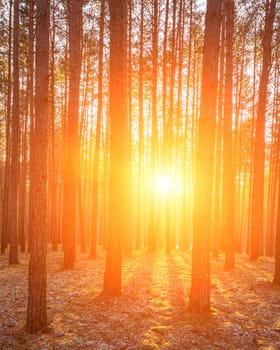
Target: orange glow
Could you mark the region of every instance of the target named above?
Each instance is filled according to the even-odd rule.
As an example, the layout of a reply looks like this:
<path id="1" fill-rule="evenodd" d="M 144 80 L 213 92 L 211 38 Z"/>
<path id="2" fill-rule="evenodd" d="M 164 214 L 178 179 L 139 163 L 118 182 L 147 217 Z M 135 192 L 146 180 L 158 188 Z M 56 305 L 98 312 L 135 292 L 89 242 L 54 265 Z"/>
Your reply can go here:
<path id="1" fill-rule="evenodd" d="M 173 178 L 167 174 L 162 173 L 158 173 L 155 177 L 155 186 L 156 192 L 163 194 L 166 194 L 171 192 L 176 187 L 176 183 L 174 178 Z"/>

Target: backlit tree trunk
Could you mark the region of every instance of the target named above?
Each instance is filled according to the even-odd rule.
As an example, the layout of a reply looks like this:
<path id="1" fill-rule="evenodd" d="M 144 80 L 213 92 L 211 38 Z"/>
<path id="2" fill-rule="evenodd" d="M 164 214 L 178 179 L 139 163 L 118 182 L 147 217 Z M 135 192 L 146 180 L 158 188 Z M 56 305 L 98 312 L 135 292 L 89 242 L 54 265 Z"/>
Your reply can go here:
<path id="1" fill-rule="evenodd" d="M 126 182 L 129 177 L 129 154 L 127 148 L 127 144 L 129 140 L 128 118 L 127 107 L 127 1 L 109 0 L 110 20 L 110 72 L 109 95 L 110 138 L 109 180 L 109 200 L 107 252 L 103 290 L 104 293 L 112 296 L 119 296 L 121 293 L 121 281 L 122 241 L 126 225 L 126 194 L 129 189 L 129 184 Z"/>
<path id="2" fill-rule="evenodd" d="M 26 191 L 27 169 L 27 116 L 25 114 L 22 129 L 23 127 L 23 132 L 21 146 L 21 151 L 22 157 L 20 170 L 19 183 L 19 210 L 18 221 L 19 225 L 18 230 L 18 241 L 20 248 L 20 252 L 25 252 L 26 246 L 26 230 L 25 226 L 26 222 Z M 28 97 L 27 100 L 28 102 Z"/>
<path id="3" fill-rule="evenodd" d="M 82 28 L 82 8 L 83 0 L 68 0 L 69 20 L 69 89 L 68 112 L 68 117 L 66 129 L 66 144 L 63 183 L 63 216 L 62 220 L 64 259 L 64 269 L 73 268 L 74 263 L 76 256 L 76 244 L 77 206 L 77 192 L 78 178 L 80 169 L 79 156 L 78 127 L 79 111 L 80 78 L 81 68 L 81 50 Z"/>
<path id="4" fill-rule="evenodd" d="M 13 100 L 12 104 L 11 145 L 11 192 L 10 203 L 11 207 L 10 218 L 10 243 L 9 264 L 18 264 L 18 200 L 19 162 L 20 140 L 20 134 L 19 115 L 20 111 L 19 100 L 19 0 L 15 0 L 14 3 L 13 35 Z"/>
<path id="5" fill-rule="evenodd" d="M 158 155 L 158 128 L 157 105 L 157 95 L 158 73 L 158 0 L 153 1 L 153 23 L 152 46 L 152 112 L 151 149 L 151 156 L 152 188 L 156 180 L 155 177 L 155 173 L 158 163 L 157 159 Z M 150 252 L 155 251 L 157 246 L 157 229 L 156 218 L 155 195 L 153 187 L 151 190 L 150 199 L 151 200 L 150 205 L 149 229 L 148 236 L 148 248 Z"/>
<path id="6" fill-rule="evenodd" d="M 233 155 L 232 144 L 232 93 L 233 81 L 232 83 L 233 75 L 233 52 L 232 48 L 233 44 L 233 32 L 234 10 L 234 0 L 226 0 L 225 3 L 226 29 L 226 60 L 225 83 L 224 117 L 223 124 L 223 184 L 222 223 L 223 236 L 225 247 L 225 268 L 233 268 L 234 266 L 234 201 L 235 196 L 234 191 L 235 186 L 234 181 Z"/>
<path id="7" fill-rule="evenodd" d="M 8 244 L 9 228 L 10 227 L 8 219 L 9 213 L 10 187 L 10 167 L 11 145 L 11 85 L 11 63 L 12 49 L 11 45 L 12 33 L 12 10 L 13 6 L 12 4 L 12 0 L 10 0 L 9 5 L 9 34 L 8 41 L 9 45 L 8 52 L 8 76 L 7 99 L 6 126 L 6 156 L 5 163 L 4 184 L 3 197 L 2 224 L 1 247 L 1 254 L 4 254 Z"/>
<path id="8" fill-rule="evenodd" d="M 274 274 L 273 283 L 279 285 L 280 285 L 280 183 L 278 179 L 278 201 L 276 217 L 276 229 L 275 250 L 275 259 Z M 276 166 L 276 173 L 277 174 L 279 179 L 280 171 L 280 166 L 279 162 L 280 158 L 280 126 L 278 122 L 277 143 L 277 151 L 278 163 Z M 276 110 L 275 114 L 280 112 L 280 103 L 276 104 Z"/>
<path id="9" fill-rule="evenodd" d="M 50 128 L 49 161 L 49 167 L 50 171 L 49 178 L 49 187 L 50 207 L 49 228 L 50 238 L 54 252 L 57 250 L 58 242 L 58 206 L 57 199 L 58 201 L 57 181 L 57 177 L 58 173 L 57 169 L 56 154 L 55 129 L 55 110 L 56 106 L 55 97 L 55 38 L 56 32 L 55 11 L 54 0 L 52 0 L 52 26 L 51 49 L 50 76 Z"/>
<path id="10" fill-rule="evenodd" d="M 176 41 L 176 15 L 177 13 L 176 0 L 173 0 L 172 24 L 171 43 L 171 55 L 170 80 L 169 103 L 169 107 L 168 112 L 167 121 L 165 125 L 164 136 L 163 165 L 166 172 L 171 176 L 170 172 L 172 160 L 172 155 L 174 123 L 174 105 L 175 83 L 176 64 L 177 60 Z M 166 251 L 167 254 L 170 253 L 171 247 L 172 246 L 171 239 L 171 197 L 166 197 L 168 198 L 164 198 L 164 213 L 165 229 Z"/>
<path id="11" fill-rule="evenodd" d="M 140 33 L 139 52 L 139 66 L 138 83 L 139 81 L 138 90 L 138 101 L 139 107 L 138 124 L 138 135 L 139 139 L 138 144 L 138 182 L 137 205 L 137 217 L 136 238 L 135 243 L 136 249 L 140 248 L 142 243 L 141 236 L 143 224 L 143 220 L 145 220 L 143 213 L 143 205 L 144 197 L 142 192 L 143 190 L 143 185 L 142 180 L 144 173 L 144 160 L 143 162 L 144 154 L 144 91 L 144 80 L 143 76 L 144 72 L 144 65 L 143 61 L 144 53 L 144 0 L 141 0 L 141 6 L 140 25 L 139 29 Z"/>
<path id="12" fill-rule="evenodd" d="M 276 0 L 266 0 L 266 12 L 264 33 L 263 40 L 263 57 L 262 68 L 259 89 L 258 105 L 256 123 L 256 130 L 254 142 L 254 170 L 252 196 L 252 216 L 251 241 L 250 260 L 256 260 L 263 252 L 263 232 L 264 224 L 263 220 L 264 208 L 264 180 L 265 146 L 265 123 L 266 119 L 265 115 L 266 111 L 267 89 L 268 85 L 269 72 L 271 64 L 271 48 L 273 28 L 275 13 Z"/>
<path id="13" fill-rule="evenodd" d="M 95 147 L 94 151 L 93 172 L 92 207 L 91 228 L 91 240 L 90 257 L 95 258 L 96 256 L 98 228 L 98 191 L 99 167 L 101 135 L 102 112 L 103 110 L 103 52 L 104 44 L 103 40 L 104 32 L 105 6 L 105 0 L 102 0 L 101 3 L 100 17 L 99 34 L 99 46 L 98 69 L 98 95 L 97 118 L 96 126 Z"/>
<path id="14" fill-rule="evenodd" d="M 211 237 L 211 249 L 213 249 L 213 256 L 218 257 L 219 253 L 219 249 L 224 249 L 224 245 L 222 241 L 221 232 L 221 228 L 222 220 L 221 216 L 222 202 L 221 198 L 222 190 L 222 186 L 223 182 L 221 181 L 222 177 L 222 139 L 223 141 L 222 133 L 223 119 L 224 111 L 223 107 L 224 99 L 225 61 L 225 16 L 223 16 L 221 26 L 221 42 L 219 64 L 219 72 L 220 76 L 218 88 L 217 120 L 215 140 L 215 164 L 214 166 L 215 170 L 214 189 L 213 193 L 214 201 L 213 214 L 214 222 L 213 229 Z"/>
<path id="15" fill-rule="evenodd" d="M 197 148 L 194 193 L 194 223 L 192 261 L 192 277 L 189 304 L 190 311 L 202 313 L 210 311 L 210 244 L 211 208 L 213 173 L 214 145 L 215 134 L 216 112 L 217 89 L 218 77 L 218 61 L 222 0 L 208 0 L 205 23 L 204 45 L 203 52 L 203 65 L 199 124 L 198 137 L 198 144 Z"/>
<path id="16" fill-rule="evenodd" d="M 45 330 L 47 326 L 46 294 L 47 274 L 46 266 L 47 244 L 48 235 L 47 228 L 47 165 L 48 143 L 48 93 L 49 73 L 48 69 L 49 49 L 49 0 L 36 0 L 36 57 L 35 88 L 35 121 L 34 138 L 32 144 L 33 149 L 31 161 L 31 170 L 33 174 L 33 196 L 30 209 L 30 216 L 32 224 L 29 228 L 32 239 L 31 241 L 29 269 L 28 300 L 27 312 L 26 331 L 30 333 L 35 333 Z"/>
<path id="17" fill-rule="evenodd" d="M 32 164 L 33 152 L 35 148 L 33 144 L 34 136 L 34 95 L 34 41 L 35 37 L 34 22 L 34 0 L 30 0 L 29 17 L 29 33 L 28 56 L 28 67 L 29 83 L 28 81 L 29 89 L 29 121 L 30 125 L 29 130 L 30 135 L 29 136 L 30 161 L 29 170 L 29 204 L 28 237 L 28 251 L 30 251 L 31 246 L 32 236 L 31 235 L 32 231 L 30 227 L 32 224 L 32 214 L 30 209 L 33 205 L 32 200 L 33 202 L 33 195 L 34 191 L 33 182 L 34 175 L 33 174 Z"/>

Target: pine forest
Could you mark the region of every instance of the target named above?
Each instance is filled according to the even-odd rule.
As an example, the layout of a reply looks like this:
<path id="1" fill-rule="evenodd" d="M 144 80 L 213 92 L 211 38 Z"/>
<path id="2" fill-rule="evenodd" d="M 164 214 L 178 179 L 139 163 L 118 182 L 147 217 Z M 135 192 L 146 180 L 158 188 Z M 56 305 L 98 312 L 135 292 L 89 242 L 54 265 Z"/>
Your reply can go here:
<path id="1" fill-rule="evenodd" d="M 0 0 L 0 350 L 122 350 L 247 349 L 280 350 L 280 1 L 274 0 Z"/>

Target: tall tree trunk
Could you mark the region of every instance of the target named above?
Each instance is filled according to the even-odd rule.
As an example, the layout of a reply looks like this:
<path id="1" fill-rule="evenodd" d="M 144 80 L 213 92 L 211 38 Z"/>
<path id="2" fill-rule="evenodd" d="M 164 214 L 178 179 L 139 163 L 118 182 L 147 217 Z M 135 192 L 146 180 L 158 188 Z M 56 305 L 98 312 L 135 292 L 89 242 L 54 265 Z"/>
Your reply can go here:
<path id="1" fill-rule="evenodd" d="M 3 200 L 2 223 L 1 250 L 1 254 L 4 254 L 8 244 L 9 228 L 10 227 L 8 218 L 9 216 L 10 187 L 10 170 L 11 152 L 11 86 L 12 88 L 11 79 L 11 64 L 12 48 L 11 44 L 12 34 L 12 10 L 13 6 L 12 4 L 12 0 L 10 0 L 9 5 L 9 34 L 8 41 L 9 45 L 8 50 L 8 76 L 7 99 L 6 126 L 6 155 L 5 164 L 4 183 Z"/>
<path id="2" fill-rule="evenodd" d="M 32 166 L 32 160 L 34 157 L 33 152 L 35 148 L 33 144 L 34 140 L 34 127 L 35 123 L 34 116 L 34 59 L 34 39 L 35 34 L 34 27 L 34 0 L 30 0 L 29 17 L 29 33 L 28 56 L 28 63 L 29 85 L 29 92 L 30 90 L 29 98 L 29 121 L 30 125 L 29 146 L 30 152 L 29 175 L 29 209 L 28 232 L 28 251 L 30 251 L 32 239 L 32 234 L 33 230 L 31 229 L 32 223 L 32 213 L 31 209 L 33 206 L 33 194 L 35 190 L 33 183 L 34 176 Z"/>
<path id="3" fill-rule="evenodd" d="M 223 190 L 222 217 L 222 227 L 225 246 L 225 268 L 234 268 L 234 236 L 235 232 L 234 227 L 234 190 L 235 186 L 234 181 L 233 153 L 232 146 L 232 108 L 233 68 L 233 34 L 234 12 L 234 0 L 226 0 L 225 3 L 226 29 L 226 60 L 225 83 L 224 119 L 223 122 Z"/>
<path id="4" fill-rule="evenodd" d="M 213 195 L 214 197 L 213 210 L 213 214 L 214 222 L 213 229 L 211 237 L 212 238 L 212 242 L 213 256 L 218 257 L 219 253 L 219 249 L 224 249 L 224 242 L 222 242 L 221 229 L 222 220 L 221 215 L 221 209 L 222 182 L 222 143 L 223 137 L 222 135 L 224 110 L 223 106 L 224 102 L 225 68 L 225 18 L 224 14 L 222 18 L 221 29 L 221 45 L 220 49 L 219 70 L 220 77 L 219 81 L 218 90 L 217 122 L 216 128 L 215 143 L 215 168 L 214 191 Z"/>
<path id="5" fill-rule="evenodd" d="M 77 192 L 78 177 L 80 169 L 79 152 L 78 132 L 80 81 L 81 65 L 81 50 L 82 28 L 82 8 L 83 0 L 68 0 L 69 20 L 69 88 L 68 117 L 66 131 L 66 149 L 64 169 L 63 180 L 63 216 L 62 221 L 63 229 L 64 269 L 73 268 L 76 255 L 76 244 Z"/>
<path id="6" fill-rule="evenodd" d="M 252 105 L 251 112 L 252 120 L 250 137 L 251 135 L 250 150 L 250 167 L 249 180 L 248 203 L 248 226 L 247 233 L 245 238 L 246 246 L 244 249 L 245 252 L 249 254 L 250 250 L 250 245 L 252 233 L 252 222 L 251 218 L 252 214 L 252 198 L 253 176 L 253 164 L 254 144 L 255 122 L 256 116 L 255 118 L 256 92 L 256 79 L 257 71 L 256 73 L 257 63 L 257 29 L 255 23 L 254 34 L 254 49 L 253 72 L 253 78 Z"/>
<path id="7" fill-rule="evenodd" d="M 258 105 L 256 123 L 256 130 L 254 144 L 254 171 L 252 195 L 252 222 L 250 259 L 255 260 L 263 253 L 263 232 L 264 224 L 263 219 L 264 207 L 263 209 L 264 201 L 264 174 L 265 152 L 265 119 L 268 80 L 271 63 L 271 53 L 273 26 L 275 14 L 276 0 L 266 0 L 266 9 L 265 24 L 263 40 L 263 56 L 262 69 L 259 88 Z"/>
<path id="8" fill-rule="evenodd" d="M 141 0 L 141 2 L 140 29 L 139 58 L 139 68 L 138 83 L 139 81 L 138 90 L 139 107 L 138 124 L 139 122 L 138 131 L 139 138 L 138 147 L 138 186 L 137 209 L 137 217 L 136 240 L 135 245 L 137 250 L 140 248 L 142 243 L 141 238 L 142 227 L 144 219 L 143 212 L 143 201 L 144 197 L 142 192 L 143 190 L 143 185 L 142 180 L 144 173 L 144 110 L 144 97 L 143 99 L 144 91 L 144 81 L 143 77 L 144 71 L 144 64 L 143 60 L 144 56 L 144 0 Z"/>
<path id="9" fill-rule="evenodd" d="M 152 126 L 151 159 L 151 170 L 152 174 L 153 184 L 155 183 L 155 173 L 158 163 L 157 159 L 158 155 L 158 139 L 157 104 L 157 100 L 158 68 L 158 0 L 153 1 L 153 23 L 152 46 Z M 157 235 L 156 212 L 156 207 L 155 194 L 152 188 L 150 199 L 151 197 L 150 210 L 149 221 L 148 244 L 148 248 L 150 252 L 155 251 L 157 244 Z"/>
<path id="10" fill-rule="evenodd" d="M 186 174 L 188 173 L 188 153 L 187 143 L 189 130 L 188 125 L 190 114 L 189 110 L 190 100 L 190 86 L 191 78 L 192 58 L 193 34 L 192 36 L 193 28 L 193 0 L 190 0 L 189 5 L 189 29 L 188 44 L 187 67 L 186 90 L 186 113 L 184 129 L 184 134 L 185 140 L 183 148 L 183 173 Z M 188 232 L 188 222 L 191 222 L 189 213 L 190 211 L 188 204 L 188 193 L 187 195 L 188 187 L 188 183 L 189 179 L 187 176 L 183 176 L 183 181 L 182 196 L 183 194 L 182 203 L 182 211 L 185 215 L 182 215 L 182 233 L 183 237 L 182 244 L 183 249 L 189 249 L 190 245 L 190 236 Z M 191 142 L 194 142 L 194 139 L 191 139 Z M 189 163 L 191 163 L 190 159 Z M 191 119 L 194 120 L 194 118 Z"/>
<path id="11" fill-rule="evenodd" d="M 274 84 L 274 97 L 273 101 L 272 122 L 272 137 L 270 150 L 269 169 L 268 199 L 267 211 L 266 232 L 266 238 L 265 255 L 270 257 L 274 255 L 275 239 L 275 232 L 277 217 L 277 190 L 279 181 L 278 170 L 278 153 L 279 149 L 278 144 L 278 134 L 279 122 L 277 122 L 278 110 L 277 102 L 279 87 L 279 73 L 275 69 Z M 276 60 L 278 58 L 276 54 Z"/>
<path id="12" fill-rule="evenodd" d="M 133 140 L 132 135 L 132 121 L 133 111 L 132 88 L 133 76 L 132 67 L 133 63 L 132 54 L 132 42 L 133 32 L 132 34 L 133 26 L 133 15 L 132 17 L 133 9 L 133 0 L 128 0 L 128 44 L 127 81 L 127 90 L 128 118 L 129 136 L 129 140 L 127 140 L 127 151 L 131 160 L 130 160 L 129 164 L 132 164 L 132 144 Z M 127 190 L 126 199 L 132 205 L 127 208 L 126 231 L 123 242 L 123 248 L 127 254 L 131 253 L 132 248 L 133 244 L 133 230 L 132 232 L 134 209 L 134 195 L 132 191 L 132 186 Z M 128 176 L 128 184 L 133 182 L 131 167 Z"/>
<path id="13" fill-rule="evenodd" d="M 98 69 L 98 95 L 97 118 L 96 126 L 95 145 L 94 153 L 93 172 L 92 207 L 91 221 L 91 242 L 90 257 L 95 259 L 96 255 L 97 244 L 98 226 L 98 192 L 99 166 L 100 154 L 101 132 L 101 128 L 103 105 L 103 62 L 104 40 L 104 30 L 105 8 L 105 0 L 101 0 L 100 18 L 99 31 L 99 46 Z"/>
<path id="14" fill-rule="evenodd" d="M 168 33 L 169 13 L 170 9 L 169 8 L 169 0 L 166 0 L 165 13 L 164 31 L 163 46 L 163 54 L 162 52 L 163 57 L 162 74 L 162 113 L 163 119 L 164 129 L 167 127 L 165 127 L 167 120 L 167 91 L 168 71 L 167 67 L 168 57 L 167 49 L 168 37 Z"/>
<path id="15" fill-rule="evenodd" d="M 47 326 L 46 294 L 47 276 L 46 263 L 48 235 L 46 221 L 47 223 L 47 167 L 48 145 L 48 93 L 49 73 L 48 69 L 49 57 L 49 0 L 36 0 L 36 57 L 35 88 L 35 121 L 34 138 L 32 144 L 33 149 L 31 161 L 31 168 L 33 179 L 33 189 L 32 200 L 30 209 L 31 213 L 31 223 L 30 227 L 32 240 L 30 250 L 28 297 L 26 331 L 30 333 L 35 333 L 45 330 Z"/>
<path id="16" fill-rule="evenodd" d="M 11 206 L 10 223 L 11 221 L 10 244 L 9 264 L 18 264 L 18 196 L 19 164 L 20 138 L 20 126 L 19 124 L 20 120 L 19 115 L 20 111 L 19 102 L 19 0 L 15 0 L 14 3 L 13 35 L 13 92 L 11 136 L 11 198 L 10 202 Z"/>
<path id="17" fill-rule="evenodd" d="M 173 0 L 172 28 L 171 39 L 171 53 L 172 61 L 171 59 L 170 80 L 169 105 L 167 124 L 165 124 L 164 139 L 164 147 L 163 158 L 164 156 L 163 165 L 165 170 L 168 174 L 168 176 L 171 176 L 170 172 L 172 159 L 173 136 L 174 122 L 174 109 L 175 77 L 177 56 L 176 43 L 176 15 L 177 13 L 176 0 Z M 164 215 L 165 226 L 166 254 L 170 253 L 171 247 L 172 246 L 171 241 L 171 194 L 165 198 L 163 205 L 165 210 Z"/>
<path id="18" fill-rule="evenodd" d="M 21 159 L 22 159 L 21 163 L 19 181 L 19 202 L 18 229 L 18 240 L 20 247 L 20 252 L 25 252 L 26 246 L 26 191 L 27 169 L 27 116 L 27 112 L 28 108 L 27 107 L 25 118 L 23 122 L 24 123 L 23 128 L 23 132 L 21 146 L 21 152 L 22 154 Z M 28 102 L 28 95 L 27 97 L 27 104 Z"/>
<path id="19" fill-rule="evenodd" d="M 235 193 L 235 208 L 236 236 L 240 238 L 240 220 L 241 216 L 240 207 L 241 182 L 242 174 L 242 164 L 240 156 L 241 152 L 241 147 L 243 139 L 242 128 L 242 110 L 241 106 L 242 102 L 242 95 L 244 83 L 245 73 L 245 52 L 246 36 L 247 34 L 245 30 L 242 39 L 242 43 L 239 49 L 242 54 L 239 62 L 238 61 L 237 74 L 236 81 L 237 79 L 235 110 L 235 127 L 234 150 L 234 157 L 236 176 L 238 179 L 236 188 Z"/>
<path id="20" fill-rule="evenodd" d="M 127 103 L 127 5 L 127 1 L 109 0 L 110 20 L 110 73 L 109 98 L 110 136 L 109 202 L 107 251 L 103 291 L 106 294 L 113 296 L 119 296 L 121 293 L 121 281 L 122 241 L 126 225 L 126 209 L 128 205 L 125 194 L 130 190 L 128 181 L 129 175 L 129 155 L 127 149 L 129 138 Z"/>
<path id="21" fill-rule="evenodd" d="M 218 61 L 222 0 L 208 0 L 206 13 L 203 55 L 203 65 L 201 94 L 199 128 L 198 133 L 198 142 L 196 158 L 196 164 L 194 196 L 194 229 L 192 259 L 192 276 L 189 305 L 190 311 L 202 313 L 210 311 L 210 243 L 211 209 L 213 174 L 214 142 L 215 136 L 216 107 L 218 76 Z"/>
<path id="22" fill-rule="evenodd" d="M 177 91 L 178 99 L 177 97 L 176 116 L 176 132 L 179 135 L 184 135 L 184 125 L 182 109 L 183 85 L 183 62 L 184 58 L 183 51 L 184 46 L 185 26 L 185 18 L 186 10 L 184 2 L 181 0 L 180 2 L 179 17 L 179 27 L 177 35 L 178 47 L 178 80 Z M 173 241 L 174 246 L 182 248 L 186 241 L 186 225 L 189 220 L 188 216 L 186 214 L 185 196 L 184 193 L 181 197 L 179 210 L 176 209 L 179 214 L 179 220 L 176 219 L 176 223 L 179 228 L 178 242 Z M 176 162 L 182 161 L 180 168 L 182 175 L 187 165 L 183 162 L 187 159 L 185 159 L 184 151 L 186 140 L 183 136 L 183 143 L 182 141 L 182 137 L 176 137 Z M 176 202 L 176 198 L 173 198 L 173 206 Z M 180 219 L 184 217 L 184 222 Z M 186 180 L 185 177 L 184 175 L 184 180 Z"/>
<path id="23" fill-rule="evenodd" d="M 273 283 L 277 285 L 280 285 L 280 183 L 278 180 L 278 201 L 276 217 L 277 222 L 276 225 L 276 230 L 275 249 L 275 261 L 274 272 Z M 278 172 L 278 178 L 280 174 L 280 167 L 279 163 L 280 155 L 280 126 L 278 123 L 278 137 L 277 141 L 278 159 L 278 164 L 277 168 Z M 278 114 L 280 111 L 278 106 L 278 108 Z"/>
<path id="24" fill-rule="evenodd" d="M 52 245 L 53 250 L 56 251 L 58 244 L 58 218 L 57 211 L 58 213 L 57 192 L 57 175 L 56 154 L 55 131 L 55 66 L 55 39 L 56 35 L 55 10 L 55 5 L 54 0 L 52 0 L 52 27 L 51 50 L 50 77 L 50 147 L 50 166 L 49 185 L 50 207 L 50 222 L 49 226 L 50 234 L 50 238 Z"/>

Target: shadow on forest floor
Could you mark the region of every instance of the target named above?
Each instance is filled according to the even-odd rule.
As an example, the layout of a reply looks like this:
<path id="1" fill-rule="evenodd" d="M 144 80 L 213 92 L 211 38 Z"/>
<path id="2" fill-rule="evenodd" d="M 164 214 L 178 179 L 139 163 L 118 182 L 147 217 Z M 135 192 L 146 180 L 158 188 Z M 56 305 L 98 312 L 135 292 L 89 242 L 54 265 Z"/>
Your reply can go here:
<path id="1" fill-rule="evenodd" d="M 50 252 L 48 256 L 48 315 L 51 329 L 50 333 L 31 336 L 24 332 L 27 292 L 28 258 L 25 254 L 20 257 L 21 264 L 17 266 L 7 266 L 7 256 L 0 256 L 0 349 L 34 349 L 38 350 L 57 349 L 94 349 L 101 350 L 126 349 L 130 350 L 169 349 L 177 350 L 188 349 L 280 349 L 280 290 L 271 284 L 273 269 L 273 259 L 263 257 L 257 262 L 253 263 L 237 255 L 235 271 L 224 271 L 223 258 L 211 260 L 212 276 L 211 293 L 212 315 L 207 317 L 190 314 L 187 310 L 188 297 L 191 279 L 191 254 L 176 251 L 167 256 L 163 253 L 147 254 L 137 252 L 128 257 L 124 257 L 123 266 L 123 289 L 121 298 L 110 298 L 100 295 L 102 288 L 105 259 L 103 251 L 96 260 L 90 260 L 84 255 L 80 255 L 74 270 L 62 271 L 62 252 Z"/>

